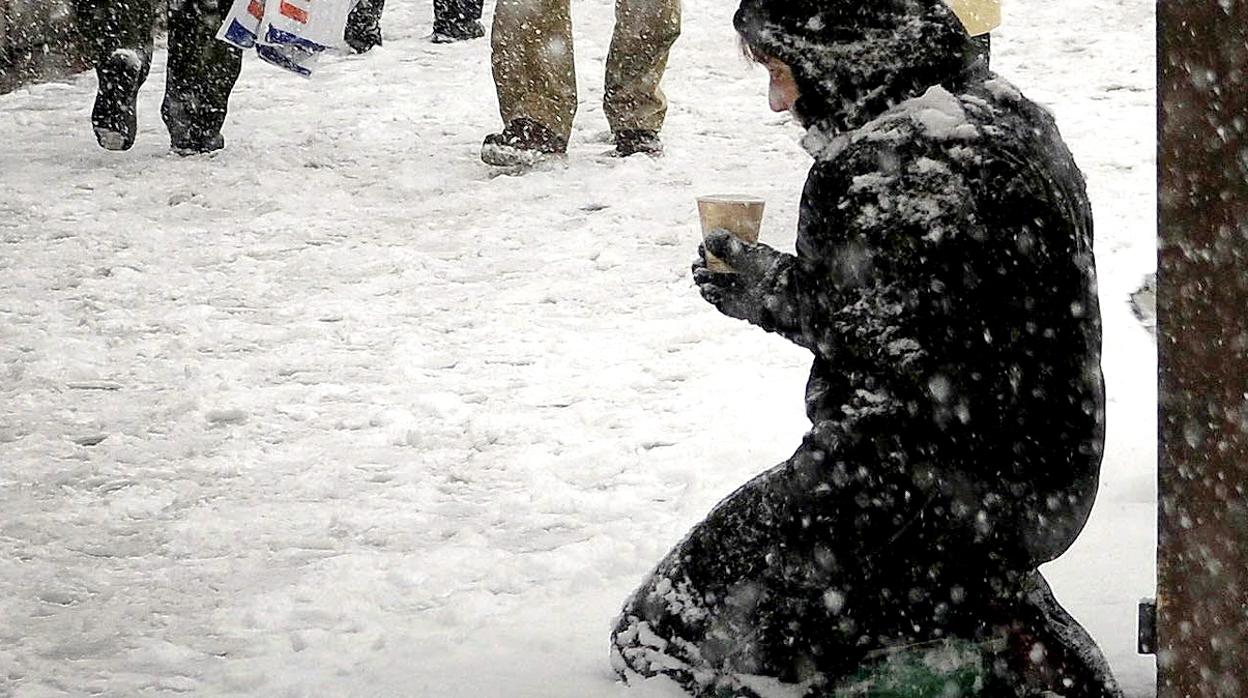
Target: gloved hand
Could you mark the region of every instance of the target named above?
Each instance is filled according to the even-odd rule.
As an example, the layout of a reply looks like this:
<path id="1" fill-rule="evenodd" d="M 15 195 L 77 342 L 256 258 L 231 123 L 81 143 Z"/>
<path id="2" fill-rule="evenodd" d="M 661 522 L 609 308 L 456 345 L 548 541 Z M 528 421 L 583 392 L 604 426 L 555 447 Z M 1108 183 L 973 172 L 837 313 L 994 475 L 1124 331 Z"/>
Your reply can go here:
<path id="1" fill-rule="evenodd" d="M 699 248 L 699 255 L 692 267 L 693 277 L 703 297 L 725 315 L 750 322 L 772 332 L 780 315 L 786 317 L 789 313 L 783 304 L 787 301 L 776 294 L 783 272 L 797 260 L 795 256 L 780 252 L 764 244 L 744 242 L 725 230 L 717 229 L 708 233 Z M 708 252 L 731 267 L 735 273 L 722 273 L 708 269 L 706 259 Z"/>

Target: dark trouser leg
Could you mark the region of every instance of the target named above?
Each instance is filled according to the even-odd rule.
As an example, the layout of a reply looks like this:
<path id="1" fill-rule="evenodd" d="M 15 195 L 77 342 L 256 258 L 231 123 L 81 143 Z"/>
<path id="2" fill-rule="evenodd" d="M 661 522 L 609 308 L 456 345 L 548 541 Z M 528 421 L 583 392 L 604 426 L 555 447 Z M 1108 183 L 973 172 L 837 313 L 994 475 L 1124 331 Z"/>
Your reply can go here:
<path id="1" fill-rule="evenodd" d="M 149 71 L 152 53 L 152 31 L 154 8 L 152 0 L 79 0 L 75 5 L 76 17 L 83 36 L 89 44 L 98 79 L 98 88 L 91 117 L 94 132 L 100 145 L 109 150 L 125 150 L 132 146 L 137 130 L 136 103 L 138 91 Z"/>
<path id="2" fill-rule="evenodd" d="M 433 29 L 435 37 L 445 37 L 451 40 L 461 40 L 478 38 L 484 35 L 484 30 L 479 21 L 482 15 L 483 0 L 434 0 L 434 18 Z"/>
<path id="3" fill-rule="evenodd" d="M 435 25 L 448 25 L 461 24 L 472 21 L 480 21 L 482 14 L 483 0 L 433 0 Z"/>
<path id="4" fill-rule="evenodd" d="M 382 44 L 382 37 L 380 27 L 380 21 L 384 7 L 384 0 L 360 0 L 348 16 L 344 37 L 349 46 L 357 52 L 362 53 Z"/>
<path id="5" fill-rule="evenodd" d="M 169 53 L 167 83 L 161 114 L 170 132 L 172 147 L 181 153 L 206 152 L 222 147 L 221 128 L 225 120 L 230 94 L 241 70 L 241 51 L 215 38 L 228 4 L 228 0 L 170 0 L 168 30 Z"/>
<path id="6" fill-rule="evenodd" d="M 143 52 L 150 57 L 152 44 L 152 31 L 155 11 L 153 0 L 77 0 L 74 5 L 75 15 L 80 31 L 91 48 L 91 57 L 94 64 L 99 65 L 117 49 L 127 49 Z"/>

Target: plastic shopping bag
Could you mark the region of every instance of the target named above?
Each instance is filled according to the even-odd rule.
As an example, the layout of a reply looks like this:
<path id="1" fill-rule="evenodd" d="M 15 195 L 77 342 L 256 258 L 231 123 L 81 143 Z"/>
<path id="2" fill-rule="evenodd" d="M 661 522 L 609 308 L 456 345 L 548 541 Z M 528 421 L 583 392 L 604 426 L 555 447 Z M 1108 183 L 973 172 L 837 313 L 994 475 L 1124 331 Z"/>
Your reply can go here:
<path id="1" fill-rule="evenodd" d="M 348 15 L 356 0 L 234 0 L 217 35 L 219 39 L 243 49 L 255 48 L 262 59 L 303 76 L 310 75 L 313 62 L 318 55 L 328 49 L 348 49 L 343 37 Z"/>

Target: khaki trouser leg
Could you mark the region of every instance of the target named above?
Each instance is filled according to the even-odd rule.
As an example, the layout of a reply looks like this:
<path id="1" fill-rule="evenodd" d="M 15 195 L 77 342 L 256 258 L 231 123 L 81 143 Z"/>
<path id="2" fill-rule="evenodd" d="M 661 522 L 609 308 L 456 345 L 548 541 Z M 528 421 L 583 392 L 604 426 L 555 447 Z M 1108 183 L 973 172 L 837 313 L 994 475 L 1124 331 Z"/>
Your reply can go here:
<path id="1" fill-rule="evenodd" d="M 498 0 L 494 13 L 491 37 L 493 73 L 502 119 L 507 123 L 519 117 L 526 117 L 537 121 L 565 139 L 569 137 L 577 103 L 570 7 L 570 0 Z"/>
<path id="2" fill-rule="evenodd" d="M 659 84 L 667 64 L 670 48 L 679 35 L 681 20 L 680 0 L 616 0 L 616 21 L 607 61 L 605 82 L 604 109 L 612 131 L 633 130 L 659 131 L 663 125 L 667 103 Z"/>

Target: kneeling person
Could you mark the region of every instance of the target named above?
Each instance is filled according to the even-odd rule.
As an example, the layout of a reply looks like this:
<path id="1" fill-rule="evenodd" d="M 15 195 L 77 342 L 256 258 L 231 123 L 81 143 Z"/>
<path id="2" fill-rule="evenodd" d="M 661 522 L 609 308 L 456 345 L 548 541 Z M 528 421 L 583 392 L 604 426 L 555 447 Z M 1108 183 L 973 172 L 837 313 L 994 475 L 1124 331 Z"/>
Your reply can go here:
<path id="1" fill-rule="evenodd" d="M 808 130 L 805 143 L 815 159 L 802 198 L 795 256 L 716 232 L 709 236 L 692 271 L 703 297 L 722 312 L 793 341 L 814 354 L 805 400 L 812 427 L 791 459 L 759 475 L 724 500 L 672 550 L 627 602 L 612 637 L 614 666 L 623 677 L 667 675 L 696 696 L 754 696 L 760 679 L 805 685 L 812 695 L 825 695 L 897 648 L 952 641 L 994 652 L 977 684 L 989 696 L 1057 695 L 1104 698 L 1121 695 L 1096 646 L 1056 602 L 1036 568 L 1069 548 L 1089 515 L 1097 489 L 1104 434 L 1104 402 L 1091 214 L 1083 179 L 1049 114 L 991 71 L 943 0 L 743 0 L 734 21 L 751 55 L 769 70 L 771 108 L 791 112 Z M 737 271 L 719 274 L 705 267 L 707 251 Z"/>

